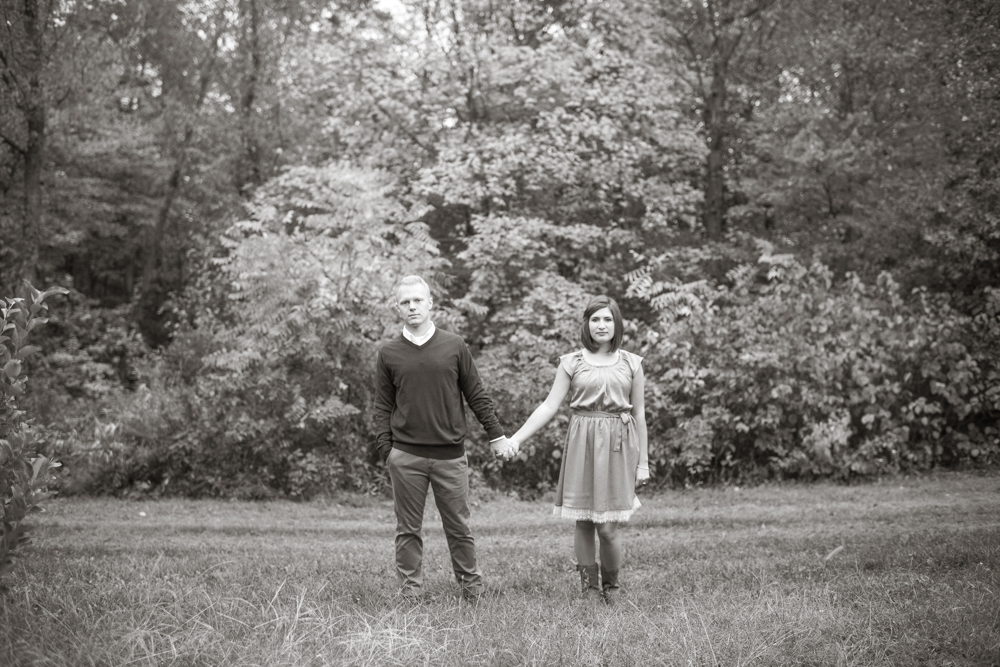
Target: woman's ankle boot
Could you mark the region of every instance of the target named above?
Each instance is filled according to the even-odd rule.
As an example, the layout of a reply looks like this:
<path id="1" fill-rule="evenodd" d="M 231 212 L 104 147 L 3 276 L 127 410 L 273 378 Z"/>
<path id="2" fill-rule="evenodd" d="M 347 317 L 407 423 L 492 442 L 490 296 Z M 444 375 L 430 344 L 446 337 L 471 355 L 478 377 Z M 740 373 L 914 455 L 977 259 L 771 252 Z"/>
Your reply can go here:
<path id="1" fill-rule="evenodd" d="M 601 600 L 602 594 L 598 579 L 599 573 L 599 568 L 597 564 L 586 566 L 578 565 L 577 568 L 580 573 L 582 593 L 584 599 L 589 602 L 597 602 Z"/>
<path id="2" fill-rule="evenodd" d="M 620 598 L 620 588 L 618 582 L 618 570 L 607 570 L 603 566 L 600 568 L 601 572 L 604 599 L 610 605 L 617 603 Z"/>

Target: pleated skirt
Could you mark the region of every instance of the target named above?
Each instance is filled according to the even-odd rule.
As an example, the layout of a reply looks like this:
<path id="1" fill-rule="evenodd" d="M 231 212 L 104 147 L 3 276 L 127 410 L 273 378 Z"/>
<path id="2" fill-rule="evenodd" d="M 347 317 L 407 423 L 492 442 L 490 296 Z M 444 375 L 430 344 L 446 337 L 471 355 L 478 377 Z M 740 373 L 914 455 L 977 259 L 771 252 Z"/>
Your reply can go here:
<path id="1" fill-rule="evenodd" d="M 641 506 L 635 492 L 636 471 L 639 455 L 638 433 L 633 419 L 624 420 L 618 415 L 588 416 L 573 414 L 570 420 L 566 443 L 563 451 L 559 481 L 556 489 L 554 515 L 576 521 L 583 520 L 599 523 L 628 521 L 634 511 Z"/>

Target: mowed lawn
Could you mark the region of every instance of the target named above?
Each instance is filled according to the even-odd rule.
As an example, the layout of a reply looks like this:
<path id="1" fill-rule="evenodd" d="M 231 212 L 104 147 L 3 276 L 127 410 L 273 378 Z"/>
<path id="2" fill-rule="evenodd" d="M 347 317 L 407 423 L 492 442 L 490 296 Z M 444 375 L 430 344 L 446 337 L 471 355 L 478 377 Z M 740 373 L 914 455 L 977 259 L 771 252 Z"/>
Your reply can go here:
<path id="1" fill-rule="evenodd" d="M 851 486 L 828 484 L 701 489 L 645 494 L 642 507 L 624 531 L 623 602 L 613 608 L 588 606 L 579 601 L 572 549 L 572 523 L 553 519 L 548 502 L 529 502 L 479 493 L 472 513 L 481 563 L 491 593 L 477 606 L 460 601 L 451 576 L 446 546 L 435 512 L 428 511 L 425 540 L 426 584 L 432 598 L 416 605 L 397 598 L 392 563 L 394 522 L 390 500 L 358 498 L 311 502 L 135 501 L 72 498 L 48 502 L 48 512 L 36 518 L 35 541 L 8 582 L 13 590 L 0 606 L 0 665 L 241 665 L 1000 665 L 1000 474 L 990 473 L 898 478 Z"/>

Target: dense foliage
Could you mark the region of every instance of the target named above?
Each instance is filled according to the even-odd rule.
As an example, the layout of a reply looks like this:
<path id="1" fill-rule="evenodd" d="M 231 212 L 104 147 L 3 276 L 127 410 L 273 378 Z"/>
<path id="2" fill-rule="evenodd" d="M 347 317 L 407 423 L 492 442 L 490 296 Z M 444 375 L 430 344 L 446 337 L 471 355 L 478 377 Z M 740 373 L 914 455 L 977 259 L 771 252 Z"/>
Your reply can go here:
<path id="1" fill-rule="evenodd" d="M 959 463 L 995 460 L 1000 452 L 1000 358 L 997 354 L 1000 341 L 1000 292 L 989 291 L 985 312 L 975 317 L 956 312 L 945 299 L 922 290 L 906 301 L 891 275 L 883 272 L 871 286 L 852 273 L 838 283 L 827 266 L 816 263 L 806 268 L 789 255 L 774 255 L 767 246 L 757 265 L 743 264 L 731 270 L 731 286 L 690 288 L 654 282 L 648 269 L 635 274 L 632 291 L 650 299 L 662 315 L 647 351 L 648 373 L 659 378 L 649 410 L 657 447 L 650 456 L 662 471 L 684 481 L 753 475 L 846 478 Z"/>
<path id="2" fill-rule="evenodd" d="M 0 7 L 0 293 L 10 293 L 25 278 L 72 286 L 37 337 L 44 352 L 27 361 L 34 379 L 20 404 L 36 421 L 40 448 L 64 462 L 63 491 L 307 497 L 336 488 L 377 490 L 385 474 L 373 453 L 369 411 L 373 350 L 400 325 L 388 304 L 395 279 L 420 272 L 434 284 L 438 324 L 464 334 L 511 431 L 546 396 L 557 357 L 577 346 L 578 315 L 588 297 L 603 292 L 620 299 L 627 319 L 626 346 L 645 357 L 654 475 L 679 484 L 762 477 L 849 477 L 947 465 L 988 465 L 999 460 L 1000 124 L 997 120 L 1000 8 L 987 0 L 874 2 L 858 0 L 719 0 L 371 1 L 181 0 L 15 1 Z M 536 490 L 550 487 L 559 466 L 560 416 L 512 463 L 498 464 L 476 432 L 470 445 L 474 467 L 490 484 Z"/>
<path id="3" fill-rule="evenodd" d="M 30 287 L 30 298 L 5 298 L 0 305 L 0 390 L 0 592 L 4 588 L 2 580 L 12 570 L 15 556 L 29 541 L 29 526 L 25 521 L 28 515 L 41 510 L 40 504 L 49 496 L 48 487 L 53 469 L 59 467 L 59 463 L 37 452 L 32 432 L 24 411 L 19 409 L 17 399 L 24 392 L 27 381 L 23 366 L 28 357 L 39 351 L 38 347 L 27 344 L 29 333 L 38 326 L 45 323 L 46 298 L 54 294 L 66 294 L 66 289 L 56 287 L 43 292 Z"/>
<path id="4" fill-rule="evenodd" d="M 128 440 L 130 455 L 114 465 L 121 484 L 136 483 L 198 495 L 237 494 L 264 497 L 279 489 L 297 498 L 340 487 L 365 490 L 379 478 L 369 459 L 369 440 L 363 411 L 370 401 L 372 358 L 394 316 L 387 296 L 397 275 L 413 272 L 432 274 L 441 261 L 423 223 L 406 221 L 410 213 L 391 197 L 391 184 L 385 175 L 331 164 L 321 168 L 302 167 L 289 170 L 259 189 L 246 219 L 233 224 L 223 238 L 224 253 L 213 260 L 212 270 L 179 300 L 189 309 L 178 313 L 173 344 L 154 360 L 149 377 L 154 382 L 123 402 L 120 437 Z"/>

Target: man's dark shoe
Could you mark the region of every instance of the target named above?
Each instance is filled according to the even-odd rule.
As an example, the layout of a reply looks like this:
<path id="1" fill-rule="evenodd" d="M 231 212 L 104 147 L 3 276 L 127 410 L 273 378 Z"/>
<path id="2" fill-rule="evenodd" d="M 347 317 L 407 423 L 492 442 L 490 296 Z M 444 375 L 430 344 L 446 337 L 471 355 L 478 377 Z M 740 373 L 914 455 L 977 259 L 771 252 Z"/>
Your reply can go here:
<path id="1" fill-rule="evenodd" d="M 426 599 L 426 595 L 421 588 L 411 586 L 407 586 L 400 589 L 399 593 L 399 597 L 411 602 L 420 602 Z"/>
<path id="2" fill-rule="evenodd" d="M 466 588 L 462 589 L 461 596 L 464 601 L 469 603 L 475 605 L 486 598 L 486 592 L 484 588 L 474 589 L 470 589 Z"/>

